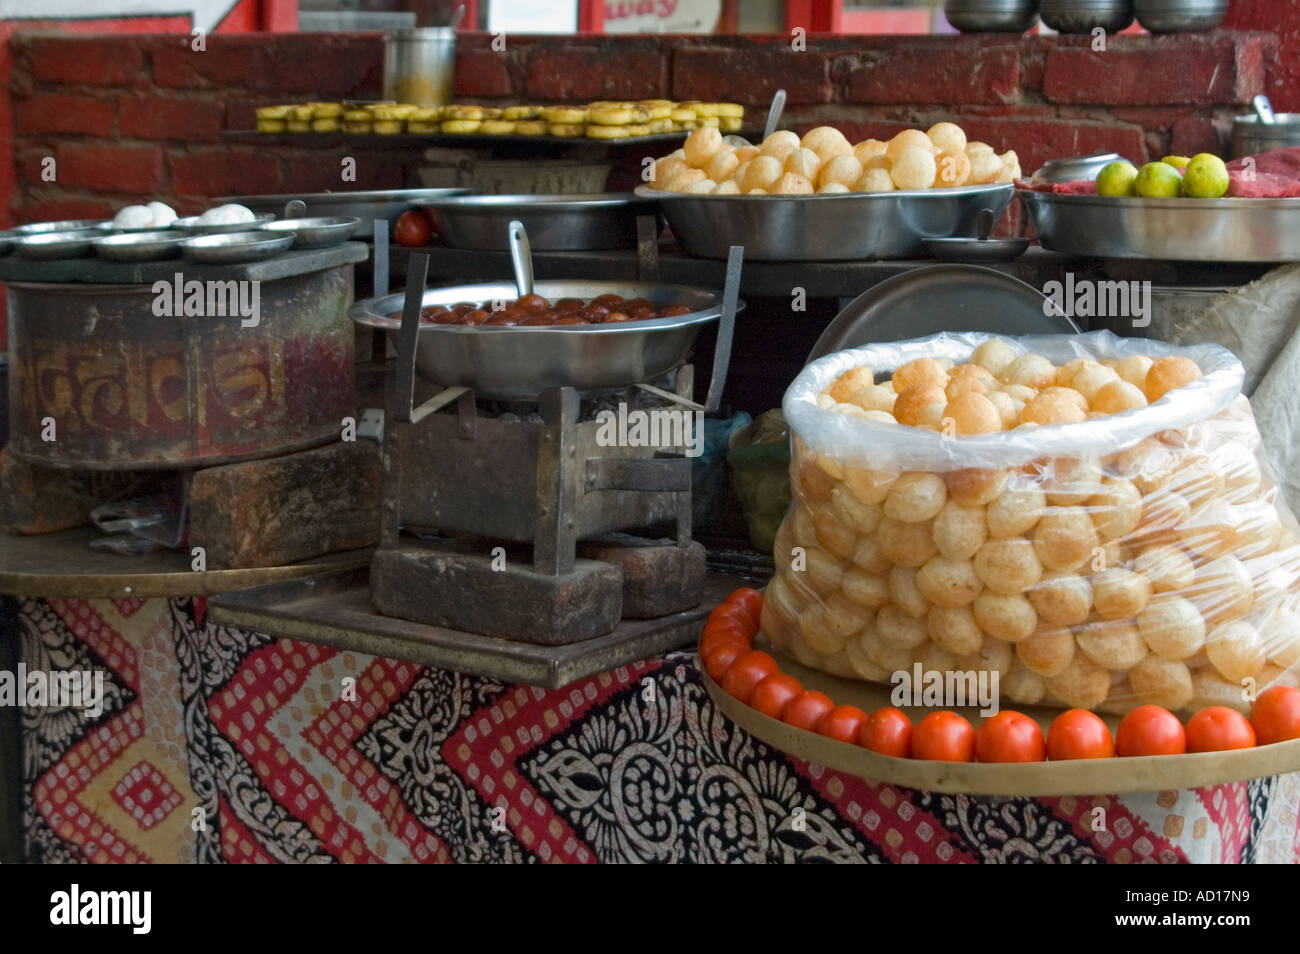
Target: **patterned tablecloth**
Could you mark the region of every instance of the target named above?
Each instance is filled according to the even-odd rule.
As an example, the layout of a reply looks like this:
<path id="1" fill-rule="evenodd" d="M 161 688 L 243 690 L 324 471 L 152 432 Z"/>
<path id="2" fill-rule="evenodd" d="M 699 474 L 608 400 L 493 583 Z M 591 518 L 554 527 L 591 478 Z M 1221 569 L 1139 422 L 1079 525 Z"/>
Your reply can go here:
<path id="1" fill-rule="evenodd" d="M 1300 861 L 1300 774 L 1197 790 L 1042 799 L 951 796 L 866 782 L 786 756 L 744 734 L 710 704 L 691 653 L 669 654 L 549 692 L 207 624 L 204 600 L 49 600 L 26 600 L 19 608 L 20 659 L 30 670 L 104 669 L 105 706 L 95 720 L 74 709 L 34 708 L 23 710 L 23 818 L 26 859 L 33 861 L 451 861 L 1238 862 Z"/>

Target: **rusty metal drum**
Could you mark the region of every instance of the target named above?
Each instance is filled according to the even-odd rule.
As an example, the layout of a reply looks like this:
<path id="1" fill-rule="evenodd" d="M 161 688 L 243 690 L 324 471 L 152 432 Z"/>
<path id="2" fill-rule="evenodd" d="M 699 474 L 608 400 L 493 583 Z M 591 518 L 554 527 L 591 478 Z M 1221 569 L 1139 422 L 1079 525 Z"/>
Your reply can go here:
<path id="1" fill-rule="evenodd" d="M 355 413 L 353 379 L 354 329 L 347 312 L 353 296 L 353 266 L 349 264 L 257 283 L 257 309 L 196 308 L 204 314 L 185 314 L 186 291 L 203 293 L 214 281 L 186 287 L 173 303 L 162 298 L 174 292 L 149 284 L 8 283 L 10 450 L 17 457 L 41 465 L 81 469 L 182 469 L 278 455 L 338 440 L 344 417 Z"/>

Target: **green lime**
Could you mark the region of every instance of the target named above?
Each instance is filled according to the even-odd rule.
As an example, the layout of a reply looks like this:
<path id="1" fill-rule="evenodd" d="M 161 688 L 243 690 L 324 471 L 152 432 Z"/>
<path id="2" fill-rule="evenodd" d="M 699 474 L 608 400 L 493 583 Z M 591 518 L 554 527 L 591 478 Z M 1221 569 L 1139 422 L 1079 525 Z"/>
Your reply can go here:
<path id="1" fill-rule="evenodd" d="M 1138 171 L 1132 163 L 1126 160 L 1119 160 L 1107 164 L 1099 173 L 1096 181 L 1098 194 L 1105 196 L 1130 196 L 1135 195 L 1135 185 L 1138 175 Z"/>
<path id="2" fill-rule="evenodd" d="M 1176 168 L 1184 169 L 1190 164 L 1191 158 L 1184 156 L 1170 155 L 1162 158 L 1160 161 Z"/>
<path id="3" fill-rule="evenodd" d="M 1219 157 L 1206 153 L 1196 155 L 1190 160 L 1183 178 L 1184 193 L 1189 197 L 1198 198 L 1218 198 L 1225 195 L 1229 187 L 1229 175 L 1224 162 Z"/>
<path id="4" fill-rule="evenodd" d="M 1162 162 L 1148 162 L 1142 166 L 1137 175 L 1135 187 L 1137 195 L 1145 197 L 1161 198 L 1176 197 L 1180 195 L 1182 182 L 1182 178 L 1174 167 Z"/>

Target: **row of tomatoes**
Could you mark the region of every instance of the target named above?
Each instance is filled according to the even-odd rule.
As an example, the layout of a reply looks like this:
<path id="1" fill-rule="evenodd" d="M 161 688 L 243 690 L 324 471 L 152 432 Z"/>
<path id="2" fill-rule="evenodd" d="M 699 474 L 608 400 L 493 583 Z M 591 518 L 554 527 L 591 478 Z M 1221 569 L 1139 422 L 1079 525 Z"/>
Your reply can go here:
<path id="1" fill-rule="evenodd" d="M 1104 721 L 1090 711 L 1072 708 L 1056 717 L 1045 735 L 1035 719 L 1007 709 L 982 722 L 978 729 L 955 711 L 932 711 L 914 725 L 900 709 L 889 707 L 869 713 L 850 705 L 837 705 L 824 693 L 805 689 L 796 678 L 781 672 L 773 656 L 751 648 L 759 627 L 763 596 L 756 589 L 738 589 L 712 612 L 701 636 L 700 655 L 706 671 L 727 693 L 768 716 L 809 731 L 895 757 L 962 762 L 1015 762 L 1177 754 L 1237 749 L 1300 738 L 1300 689 L 1278 685 L 1259 694 L 1249 720 L 1236 710 L 1219 706 L 1199 710 L 1184 726 L 1174 714 L 1154 704 L 1138 707 L 1125 716 L 1113 738 Z"/>

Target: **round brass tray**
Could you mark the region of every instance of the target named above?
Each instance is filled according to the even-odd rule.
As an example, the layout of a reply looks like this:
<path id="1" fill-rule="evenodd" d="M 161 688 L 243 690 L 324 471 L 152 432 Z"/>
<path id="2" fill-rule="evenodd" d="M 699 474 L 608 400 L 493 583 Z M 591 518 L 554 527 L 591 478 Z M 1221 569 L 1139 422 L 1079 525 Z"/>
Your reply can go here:
<path id="1" fill-rule="evenodd" d="M 937 762 L 889 757 L 797 728 L 763 714 L 727 694 L 705 673 L 705 687 L 720 710 L 754 737 L 788 754 L 858 777 L 918 789 L 955 794 L 1046 797 L 1068 795 L 1117 794 L 1195 788 L 1300 771 L 1300 739 L 1245 750 L 1167 756 L 1011 764 Z M 838 704 L 852 704 L 868 712 L 891 704 L 889 686 L 838 677 L 804 666 L 771 646 L 760 646 L 776 658 L 782 671 L 797 678 L 806 688 L 824 692 Z M 1017 710 L 1036 719 L 1045 730 L 1060 710 L 1034 706 L 1017 706 Z M 981 720 L 977 709 L 955 709 L 978 727 Z M 929 710 L 900 706 L 915 723 Z M 1103 716 L 1113 732 L 1119 717 Z"/>

